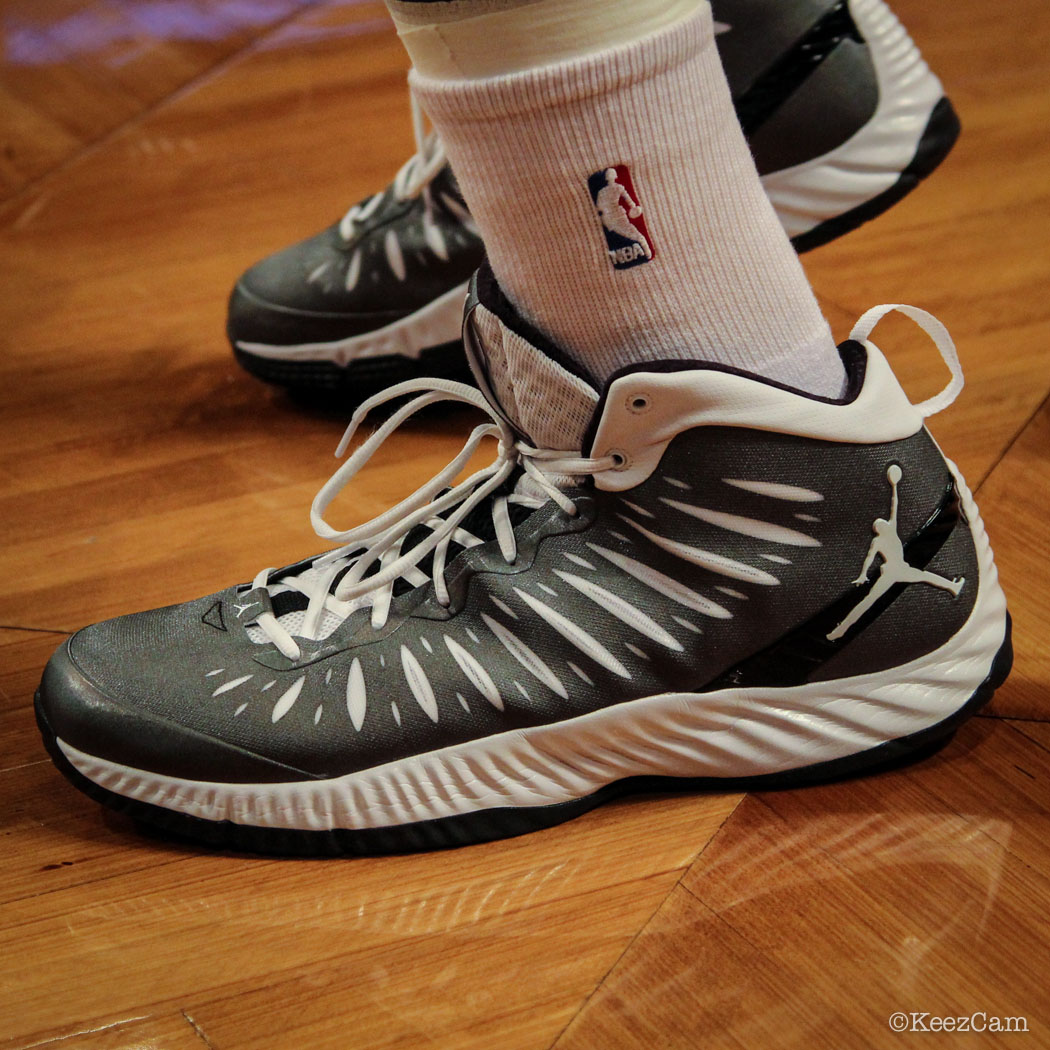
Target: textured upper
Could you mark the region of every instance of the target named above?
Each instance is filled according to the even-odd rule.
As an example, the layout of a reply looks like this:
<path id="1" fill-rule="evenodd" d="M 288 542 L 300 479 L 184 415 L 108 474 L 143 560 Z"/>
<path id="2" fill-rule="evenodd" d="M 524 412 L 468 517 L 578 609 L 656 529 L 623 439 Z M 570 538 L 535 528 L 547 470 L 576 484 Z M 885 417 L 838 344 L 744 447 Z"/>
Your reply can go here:
<path id="1" fill-rule="evenodd" d="M 447 570 L 452 606 L 438 606 L 429 583 L 396 597 L 386 627 L 373 631 L 366 609 L 353 615 L 323 641 L 305 642 L 298 662 L 250 639 L 241 618 L 245 588 L 234 588 L 195 602 L 108 621 L 75 634 L 43 685 L 44 708 L 58 736 L 84 751 L 131 765 L 144 753 L 138 742 L 111 730 L 122 711 L 135 712 L 146 735 L 155 723 L 165 745 L 145 751 L 153 770 L 202 779 L 294 779 L 293 770 L 315 777 L 333 776 L 484 735 L 573 717 L 619 701 L 665 692 L 753 684 L 787 685 L 890 667 L 941 645 L 965 621 L 976 594 L 976 569 L 969 530 L 960 519 L 948 469 L 925 430 L 903 440 L 864 446 L 725 427 L 693 429 L 675 437 L 649 480 L 625 493 L 577 490 L 578 516 L 569 517 L 551 502 L 517 526 L 518 557 L 508 566 L 494 540 L 460 554 Z M 929 585 L 898 587 L 887 606 L 834 643 L 826 636 L 865 595 L 854 583 L 872 539 L 873 522 L 889 513 L 891 490 L 886 470 L 900 466 L 898 530 L 910 560 L 948 579 L 966 578 L 958 597 Z M 172 748 L 171 725 L 192 734 L 188 746 Z M 193 739 L 221 741 L 221 749 L 203 748 L 195 766 Z M 106 705 L 84 701 L 83 680 Z"/>

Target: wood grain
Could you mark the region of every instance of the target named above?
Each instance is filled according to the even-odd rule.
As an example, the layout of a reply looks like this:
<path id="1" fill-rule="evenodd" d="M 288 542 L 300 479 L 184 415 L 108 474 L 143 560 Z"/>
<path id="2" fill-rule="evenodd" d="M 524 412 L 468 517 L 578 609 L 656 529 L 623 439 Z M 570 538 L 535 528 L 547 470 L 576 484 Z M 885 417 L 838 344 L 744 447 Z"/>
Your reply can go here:
<path id="1" fill-rule="evenodd" d="M 1050 1010 L 1044 971 L 1050 945 L 1050 654 L 1046 567 L 1050 554 L 1050 301 L 1047 52 L 1050 12 L 1041 0 L 999 4 L 894 2 L 959 107 L 967 133 L 936 177 L 882 219 L 805 259 L 837 336 L 873 302 L 911 301 L 934 310 L 955 333 L 970 385 L 931 427 L 976 487 L 1014 613 L 1017 668 L 984 717 L 969 722 L 943 752 L 907 770 L 793 793 L 633 799 L 527 838 L 437 855 L 340 862 L 283 862 L 211 853 L 146 834 L 73 791 L 49 765 L 32 720 L 32 698 L 43 662 L 70 629 L 106 616 L 197 596 L 317 549 L 306 512 L 346 420 L 302 407 L 242 375 L 222 335 L 226 293 L 239 271 L 262 255 L 322 227 L 391 177 L 411 149 L 403 53 L 379 2 L 168 4 L 166 29 L 145 19 L 160 4 L 21 0 L 5 5 L 6 25 L 31 26 L 43 58 L 32 66 L 8 46 L 0 63 L 0 210 L 0 434 L 0 740 L 0 1047 L 283 1049 L 291 1047 L 622 1048 L 903 1046 L 886 1024 L 894 1009 L 1025 1014 L 1033 1026 L 1023 1045 L 1047 1045 Z M 459 449 L 467 415 L 423 419 L 390 442 L 334 517 L 349 524 L 365 519 L 433 473 Z M 876 335 L 916 399 L 947 381 L 935 352 L 918 330 L 892 319 Z M 1004 1045 L 928 1034 L 921 1046 Z M 186 35 L 201 17 L 215 30 L 207 40 Z M 70 24 L 93 30 L 72 40 Z"/>

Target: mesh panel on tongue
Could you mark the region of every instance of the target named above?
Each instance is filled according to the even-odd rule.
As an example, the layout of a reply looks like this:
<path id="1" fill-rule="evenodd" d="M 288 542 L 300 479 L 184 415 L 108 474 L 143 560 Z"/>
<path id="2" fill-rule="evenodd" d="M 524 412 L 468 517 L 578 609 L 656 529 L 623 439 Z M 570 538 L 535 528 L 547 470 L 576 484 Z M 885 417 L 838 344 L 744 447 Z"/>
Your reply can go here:
<path id="1" fill-rule="evenodd" d="M 485 355 L 488 377 L 497 400 L 508 418 L 540 448 L 577 451 L 582 450 L 583 439 L 599 399 L 598 393 L 585 381 L 571 373 L 521 336 L 504 325 L 498 316 L 482 305 L 478 305 L 472 315 L 477 340 Z"/>
<path id="2" fill-rule="evenodd" d="M 291 635 L 295 636 L 299 634 L 306 616 L 306 609 L 299 609 L 286 613 L 276 619 Z M 344 619 L 325 609 L 314 640 L 324 640 L 342 623 Z M 245 629 L 248 636 L 255 644 L 262 644 L 270 640 L 268 635 L 256 624 L 251 624 Z"/>

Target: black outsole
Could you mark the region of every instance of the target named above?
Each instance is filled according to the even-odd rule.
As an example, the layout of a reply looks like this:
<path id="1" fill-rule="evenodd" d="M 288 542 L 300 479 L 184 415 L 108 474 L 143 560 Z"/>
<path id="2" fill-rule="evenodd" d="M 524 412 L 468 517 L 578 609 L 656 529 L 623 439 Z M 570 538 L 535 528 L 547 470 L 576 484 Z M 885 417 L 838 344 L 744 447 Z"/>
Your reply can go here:
<path id="1" fill-rule="evenodd" d="M 174 837 L 215 848 L 271 855 L 309 857 L 382 855 L 458 847 L 511 837 L 561 824 L 583 814 L 601 804 L 627 795 L 647 793 L 680 793 L 684 791 L 766 791 L 802 787 L 891 769 L 926 758 L 946 744 L 958 726 L 989 701 L 997 688 L 1006 680 L 1012 665 L 1011 624 L 1008 616 L 1004 639 L 985 681 L 962 707 L 939 724 L 855 755 L 787 772 L 732 779 L 705 778 L 635 777 L 613 783 L 589 796 L 571 802 L 536 808 L 504 808 L 381 829 L 314 831 L 268 829 L 200 819 L 112 793 L 77 773 L 61 751 L 43 712 L 38 692 L 35 705 L 36 717 L 48 751 L 56 767 L 74 786 L 101 804 Z"/>
<path id="2" fill-rule="evenodd" d="M 360 403 L 369 397 L 403 381 L 423 377 L 449 379 L 474 384 L 460 340 L 423 349 L 417 359 L 398 355 L 385 355 L 357 360 L 347 367 L 341 367 L 325 361 L 294 361 L 265 358 L 245 351 L 233 344 L 234 356 L 244 370 L 267 383 L 286 388 L 293 396 L 309 397 L 321 403 L 339 401 L 343 407 Z"/>
<path id="3" fill-rule="evenodd" d="M 321 403 L 338 403 L 342 408 L 356 404 L 392 385 L 410 379 L 426 377 L 444 378 L 474 383 L 459 340 L 424 349 L 418 358 L 390 355 L 359 359 L 343 367 L 324 361 L 299 362 L 261 357 L 232 345 L 236 360 L 247 372 L 268 383 L 286 388 L 293 396 Z M 960 135 L 960 122 L 949 100 L 943 97 L 933 111 L 913 159 L 891 188 L 861 205 L 793 239 L 792 243 L 800 254 L 812 250 L 844 235 L 882 214 L 917 187 L 948 155 Z"/>
<path id="4" fill-rule="evenodd" d="M 936 105 L 920 140 L 915 156 L 894 185 L 879 195 L 793 239 L 792 244 L 800 254 L 824 245 L 854 230 L 882 214 L 905 197 L 942 163 L 957 142 L 962 128 L 959 119 L 949 100 L 943 97 Z"/>

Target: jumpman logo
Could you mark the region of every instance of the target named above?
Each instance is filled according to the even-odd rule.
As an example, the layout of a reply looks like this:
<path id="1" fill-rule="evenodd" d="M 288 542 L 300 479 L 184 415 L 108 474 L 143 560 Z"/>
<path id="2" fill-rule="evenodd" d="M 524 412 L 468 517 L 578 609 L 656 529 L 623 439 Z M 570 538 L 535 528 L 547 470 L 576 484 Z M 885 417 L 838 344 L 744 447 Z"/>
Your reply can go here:
<path id="1" fill-rule="evenodd" d="M 597 192 L 595 201 L 599 215 L 605 229 L 639 245 L 647 259 L 652 259 L 652 249 L 647 237 L 630 221 L 641 217 L 643 209 L 632 197 L 628 190 L 618 181 L 618 171 L 610 166 L 604 173 L 606 184 Z"/>
<path id="2" fill-rule="evenodd" d="M 234 603 L 234 607 L 237 611 L 238 618 L 242 618 L 246 611 L 254 608 L 260 605 L 260 602 L 256 601 L 248 604 L 240 604 Z"/>
<path id="3" fill-rule="evenodd" d="M 882 558 L 878 578 L 870 591 L 846 617 L 842 622 L 826 636 L 832 642 L 845 635 L 884 594 L 897 584 L 923 583 L 948 591 L 954 596 L 958 596 L 965 582 L 965 577 L 960 577 L 950 580 L 934 573 L 914 567 L 906 561 L 903 544 L 898 533 L 898 485 L 903 475 L 899 465 L 891 464 L 886 473 L 891 486 L 891 509 L 889 518 L 877 518 L 872 525 L 874 536 L 859 576 L 853 583 L 855 587 L 868 583 L 868 575 L 877 557 Z"/>

